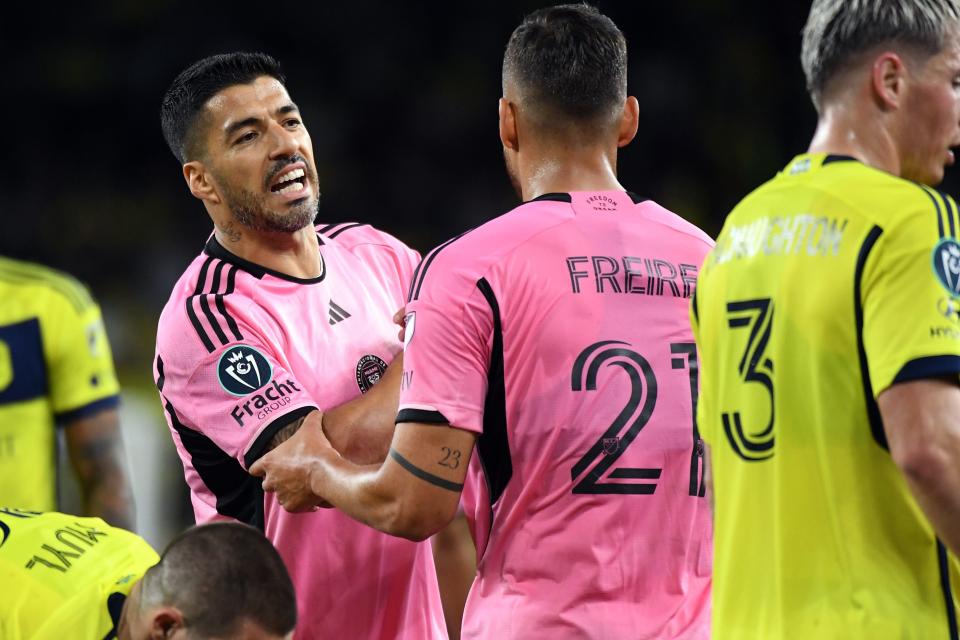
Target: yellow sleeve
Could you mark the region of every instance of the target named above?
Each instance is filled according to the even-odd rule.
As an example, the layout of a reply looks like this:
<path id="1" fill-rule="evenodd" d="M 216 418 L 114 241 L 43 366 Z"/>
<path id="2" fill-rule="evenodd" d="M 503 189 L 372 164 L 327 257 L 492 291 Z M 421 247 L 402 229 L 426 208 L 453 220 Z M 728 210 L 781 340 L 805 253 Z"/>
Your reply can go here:
<path id="1" fill-rule="evenodd" d="M 928 196 L 916 212 L 900 217 L 882 231 L 875 230 L 874 246 L 865 248 L 869 253 L 863 257 L 864 268 L 858 301 L 862 304 L 862 344 L 875 397 L 894 383 L 960 374 L 960 245 L 955 234 L 960 233 L 960 222 L 957 218 L 957 208 L 952 199 L 930 189 L 924 189 Z"/>
<path id="2" fill-rule="evenodd" d="M 693 293 L 689 311 L 691 328 L 698 349 L 699 371 L 698 381 L 699 385 L 695 419 L 699 435 L 708 442 L 712 441 L 714 435 L 710 429 L 711 423 L 708 418 L 710 414 L 708 405 L 711 399 L 704 376 L 712 374 L 712 370 L 707 367 L 703 361 L 705 351 L 701 347 L 701 332 L 700 328 L 698 284 Z M 701 269 L 700 279 L 702 283 L 703 274 Z"/>
<path id="3" fill-rule="evenodd" d="M 119 391 L 110 348 L 99 308 L 88 295 L 84 295 L 84 302 L 81 306 L 52 290 L 42 320 L 49 370 L 50 396 L 53 408 L 59 419 L 67 422 L 102 408 L 115 405 Z"/>

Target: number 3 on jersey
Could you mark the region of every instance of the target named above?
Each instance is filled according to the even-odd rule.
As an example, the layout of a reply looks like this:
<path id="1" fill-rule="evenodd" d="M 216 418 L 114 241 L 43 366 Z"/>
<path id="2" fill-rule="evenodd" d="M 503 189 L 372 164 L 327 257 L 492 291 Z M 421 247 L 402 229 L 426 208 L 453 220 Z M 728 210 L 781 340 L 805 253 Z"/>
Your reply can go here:
<path id="1" fill-rule="evenodd" d="M 728 327 L 732 329 L 750 328 L 749 337 L 738 367 L 739 374 L 744 383 L 759 383 L 769 394 L 769 418 L 766 425 L 754 433 L 748 433 L 744 427 L 740 411 L 723 412 L 721 416 L 725 434 L 734 451 L 746 461 L 760 461 L 772 458 L 774 451 L 774 415 L 773 362 L 765 353 L 770 338 L 773 321 L 773 304 L 770 298 L 731 302 L 727 304 Z"/>

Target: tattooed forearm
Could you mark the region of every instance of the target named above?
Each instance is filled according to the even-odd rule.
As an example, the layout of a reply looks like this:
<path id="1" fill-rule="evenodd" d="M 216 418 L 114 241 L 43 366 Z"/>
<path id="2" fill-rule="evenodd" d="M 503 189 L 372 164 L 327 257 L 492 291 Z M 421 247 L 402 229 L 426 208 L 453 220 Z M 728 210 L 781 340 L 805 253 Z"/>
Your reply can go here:
<path id="1" fill-rule="evenodd" d="M 226 239 L 230 242 L 238 242 L 241 238 L 241 234 L 232 220 L 226 223 L 218 226 L 219 229 Z"/>
<path id="2" fill-rule="evenodd" d="M 398 453 L 395 449 L 391 448 L 388 453 L 394 460 L 410 473 L 423 480 L 438 487 L 452 491 L 459 492 L 463 490 L 463 484 L 449 481 L 424 470 L 418 467 Z"/>
<path id="3" fill-rule="evenodd" d="M 443 453 L 443 457 L 437 462 L 442 466 L 452 469 L 457 469 L 460 465 L 461 451 L 459 450 L 444 446 L 441 449 Z"/>
<path id="4" fill-rule="evenodd" d="M 289 424 L 283 427 L 275 433 L 268 446 L 268 450 L 272 450 L 293 436 L 299 429 L 307 416 L 303 416 L 295 420 Z"/>

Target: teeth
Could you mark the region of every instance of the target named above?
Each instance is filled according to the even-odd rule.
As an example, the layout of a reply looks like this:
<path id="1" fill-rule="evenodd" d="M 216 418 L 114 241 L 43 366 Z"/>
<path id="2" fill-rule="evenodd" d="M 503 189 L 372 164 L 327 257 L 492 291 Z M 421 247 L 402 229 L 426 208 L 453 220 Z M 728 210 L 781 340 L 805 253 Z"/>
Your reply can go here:
<path id="1" fill-rule="evenodd" d="M 304 176 L 305 174 L 304 169 L 295 169 L 281 176 L 276 182 L 280 183 L 296 179 Z"/>
<path id="2" fill-rule="evenodd" d="M 289 193 L 290 192 L 303 190 L 305 187 L 302 183 L 295 182 L 277 191 L 276 193 L 281 194 Z"/>

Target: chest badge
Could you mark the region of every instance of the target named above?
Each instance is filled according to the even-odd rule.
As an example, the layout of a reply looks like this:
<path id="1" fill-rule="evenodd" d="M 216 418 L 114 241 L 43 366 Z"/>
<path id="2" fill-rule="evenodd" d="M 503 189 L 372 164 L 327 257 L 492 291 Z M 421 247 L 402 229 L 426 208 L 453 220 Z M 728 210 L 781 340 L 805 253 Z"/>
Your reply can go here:
<path id="1" fill-rule="evenodd" d="M 382 359 L 375 355 L 365 355 L 359 361 L 356 368 L 356 380 L 361 392 L 365 393 L 375 384 L 381 379 L 387 367 L 386 363 Z"/>

